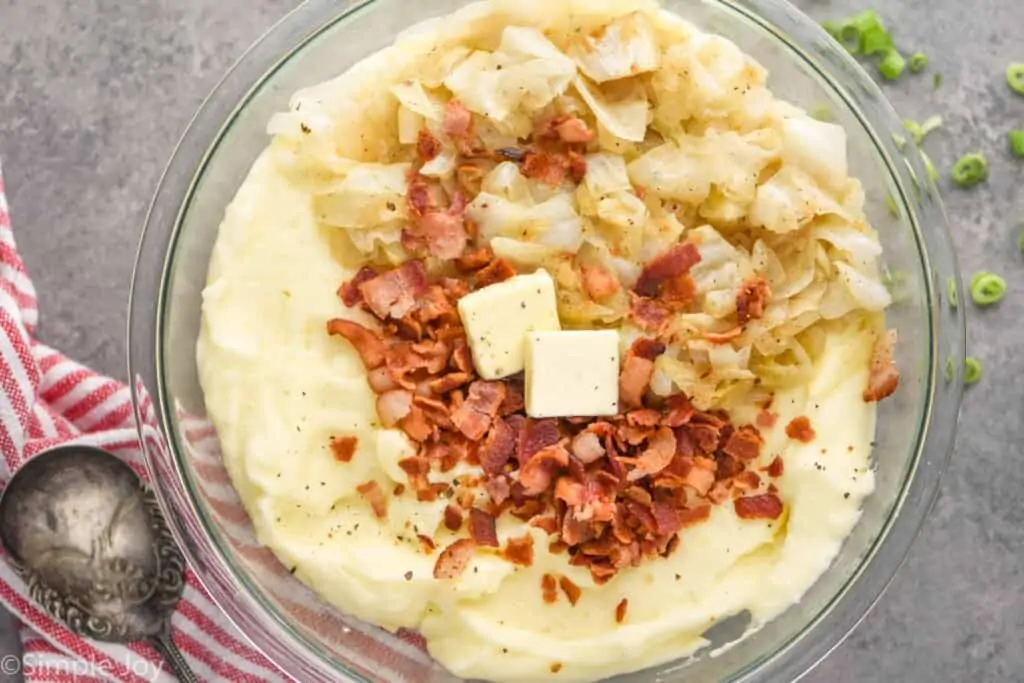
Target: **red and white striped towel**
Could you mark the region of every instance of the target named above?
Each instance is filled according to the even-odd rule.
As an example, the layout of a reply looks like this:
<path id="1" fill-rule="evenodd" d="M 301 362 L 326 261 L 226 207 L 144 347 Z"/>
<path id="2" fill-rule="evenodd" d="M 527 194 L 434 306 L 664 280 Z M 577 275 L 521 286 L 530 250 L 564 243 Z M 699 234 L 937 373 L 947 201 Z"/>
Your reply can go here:
<path id="1" fill-rule="evenodd" d="M 0 384 L 0 480 L 4 485 L 21 464 L 44 449 L 67 442 L 85 443 L 105 449 L 125 459 L 140 476 L 146 476 L 135 427 L 129 390 L 123 384 L 99 375 L 32 338 L 39 315 L 34 288 L 15 247 L 3 184 L 0 174 Z M 20 658 L 0 653 L 0 673 L 22 673 L 28 683 L 65 681 L 174 682 L 153 648 L 141 643 L 125 646 L 100 643 L 78 637 L 52 619 L 27 597 L 27 588 L 5 562 L 0 562 L 0 600 L 20 622 L 24 654 Z M 199 678 L 205 681 L 281 682 L 291 680 L 251 646 L 211 600 L 190 572 L 187 588 L 172 621 L 174 639 Z"/>

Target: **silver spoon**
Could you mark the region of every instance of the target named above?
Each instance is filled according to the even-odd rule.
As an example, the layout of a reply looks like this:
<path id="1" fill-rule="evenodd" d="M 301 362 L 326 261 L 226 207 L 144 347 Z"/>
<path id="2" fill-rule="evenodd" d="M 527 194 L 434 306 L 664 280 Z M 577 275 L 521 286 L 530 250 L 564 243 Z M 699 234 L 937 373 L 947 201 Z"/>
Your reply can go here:
<path id="1" fill-rule="evenodd" d="M 146 641 L 155 647 L 182 683 L 199 683 L 172 639 L 169 619 L 185 587 L 185 562 L 171 535 L 154 496 L 132 469 L 118 458 L 97 448 L 65 445 L 45 452 L 31 459 L 14 474 L 0 498 L 0 541 L 10 563 L 28 584 L 31 597 L 74 632 L 99 641 L 114 642 Z"/>

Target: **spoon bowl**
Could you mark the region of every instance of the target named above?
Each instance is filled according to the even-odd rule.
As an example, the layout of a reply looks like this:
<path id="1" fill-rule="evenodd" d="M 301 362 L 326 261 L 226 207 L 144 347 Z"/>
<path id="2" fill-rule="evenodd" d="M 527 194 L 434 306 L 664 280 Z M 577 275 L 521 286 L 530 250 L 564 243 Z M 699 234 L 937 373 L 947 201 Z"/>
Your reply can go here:
<path id="1" fill-rule="evenodd" d="M 63 446 L 38 454 L 17 471 L 0 497 L 0 541 L 8 561 L 28 584 L 30 596 L 54 617 L 82 636 L 106 642 L 148 641 L 160 652 L 181 682 L 198 681 L 171 639 L 169 620 L 185 587 L 185 562 L 167 526 L 153 493 L 127 464 L 107 452 L 87 446 Z"/>

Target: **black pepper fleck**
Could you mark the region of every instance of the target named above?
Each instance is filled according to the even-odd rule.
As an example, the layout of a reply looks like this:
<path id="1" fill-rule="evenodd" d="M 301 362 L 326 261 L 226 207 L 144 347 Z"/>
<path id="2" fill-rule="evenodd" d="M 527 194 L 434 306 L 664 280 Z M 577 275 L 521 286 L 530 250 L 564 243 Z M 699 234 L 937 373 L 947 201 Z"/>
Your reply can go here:
<path id="1" fill-rule="evenodd" d="M 404 574 L 404 578 L 408 581 L 411 581 L 413 577 L 413 573 L 412 571 L 408 571 Z"/>
<path id="2" fill-rule="evenodd" d="M 310 127 L 306 124 L 304 122 L 300 124 L 301 131 L 305 134 L 310 134 L 312 131 Z"/>

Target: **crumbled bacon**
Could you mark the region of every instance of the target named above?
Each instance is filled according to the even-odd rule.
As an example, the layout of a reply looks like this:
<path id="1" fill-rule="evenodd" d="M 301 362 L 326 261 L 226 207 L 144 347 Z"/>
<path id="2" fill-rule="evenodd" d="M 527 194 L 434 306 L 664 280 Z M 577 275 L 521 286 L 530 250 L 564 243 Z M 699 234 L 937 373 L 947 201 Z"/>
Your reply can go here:
<path id="1" fill-rule="evenodd" d="M 755 460 L 760 454 L 760 450 L 763 443 L 763 439 L 757 429 L 749 425 L 746 425 L 733 432 L 729 437 L 722 449 L 723 452 L 742 460 Z"/>
<path id="2" fill-rule="evenodd" d="M 448 102 L 445 108 L 442 124 L 442 129 L 445 134 L 454 137 L 463 137 L 469 135 L 471 132 L 473 121 L 472 114 L 462 103 L 454 99 Z"/>
<path id="3" fill-rule="evenodd" d="M 619 291 L 619 282 L 615 275 L 603 267 L 585 265 L 580 268 L 584 287 L 591 299 L 598 301 L 605 301 Z"/>
<path id="4" fill-rule="evenodd" d="M 762 318 L 771 296 L 770 289 L 766 280 L 762 277 L 758 277 L 743 283 L 736 297 L 737 314 L 738 322 L 743 326 L 751 320 Z"/>
<path id="5" fill-rule="evenodd" d="M 475 549 L 475 543 L 469 539 L 459 539 L 444 549 L 439 556 L 434 566 L 433 575 L 435 579 L 447 579 L 458 578 L 464 572 Z"/>
<path id="6" fill-rule="evenodd" d="M 783 505 L 779 497 L 771 492 L 753 496 L 737 498 L 734 502 L 735 513 L 742 519 L 778 519 L 783 511 Z"/>
<path id="7" fill-rule="evenodd" d="M 477 546 L 492 547 L 499 547 L 495 524 L 495 518 L 490 514 L 475 507 L 470 509 L 469 514 L 469 530 L 471 539 L 475 542 Z"/>
<path id="8" fill-rule="evenodd" d="M 557 582 L 555 577 L 551 574 L 544 574 L 541 582 L 542 596 L 545 603 L 552 604 L 557 601 Z"/>
<path id="9" fill-rule="evenodd" d="M 606 451 L 602 445 L 599 437 L 591 431 L 584 431 L 579 434 L 573 439 L 571 448 L 574 456 L 581 462 L 586 465 L 592 464 L 604 456 Z"/>
<path id="10" fill-rule="evenodd" d="M 358 441 L 357 437 L 353 436 L 348 436 L 344 437 L 332 437 L 330 444 L 330 448 L 334 457 L 338 462 L 347 463 L 351 461 L 354 455 Z"/>
<path id="11" fill-rule="evenodd" d="M 586 157 L 578 152 L 574 151 L 569 151 L 567 155 L 568 159 L 567 165 L 569 174 L 572 179 L 577 185 L 582 183 L 586 175 L 588 167 Z"/>
<path id="12" fill-rule="evenodd" d="M 514 268 L 506 261 L 502 259 L 497 259 L 492 261 L 477 272 L 476 279 L 476 287 L 481 288 L 486 287 L 509 279 L 515 276 L 516 272 Z"/>
<path id="13" fill-rule="evenodd" d="M 672 314 L 671 308 L 658 300 L 639 296 L 631 292 L 630 296 L 631 304 L 626 316 L 644 330 L 659 335 L 664 331 L 665 326 Z"/>
<path id="14" fill-rule="evenodd" d="M 653 361 L 637 356 L 628 356 L 623 365 L 619 380 L 619 398 L 621 407 L 637 407 L 642 406 L 643 397 L 649 386 L 654 370 L 654 365 Z"/>
<path id="15" fill-rule="evenodd" d="M 479 270 L 488 265 L 495 258 L 490 249 L 483 247 L 467 253 L 456 259 L 455 264 L 457 269 L 464 273 L 471 273 Z"/>
<path id="16" fill-rule="evenodd" d="M 767 409 L 762 409 L 758 414 L 756 418 L 756 422 L 758 426 L 768 429 L 774 427 L 778 419 L 778 414 Z"/>
<path id="17" fill-rule="evenodd" d="M 555 125 L 555 129 L 559 138 L 564 142 L 570 144 L 586 144 L 596 139 L 596 132 L 588 128 L 587 124 L 583 121 L 574 117 L 566 117 Z"/>
<path id="18" fill-rule="evenodd" d="M 497 474 L 501 472 L 515 451 L 517 440 L 517 435 L 511 426 L 499 416 L 493 419 L 492 425 L 481 447 L 479 456 L 481 465 L 485 472 L 492 474 Z"/>
<path id="19" fill-rule="evenodd" d="M 549 488 L 556 471 L 569 465 L 569 454 L 562 445 L 556 444 L 547 447 L 533 454 L 519 471 L 519 481 L 524 490 L 524 495 L 529 497 L 538 496 Z"/>
<path id="20" fill-rule="evenodd" d="M 452 213 L 448 210 L 435 210 L 427 213 L 419 222 L 415 235 L 423 241 L 429 254 L 439 259 L 450 260 L 459 257 L 465 249 L 468 242 L 464 216 L 460 213 Z"/>
<path id="21" fill-rule="evenodd" d="M 558 425 L 558 421 L 551 419 L 543 420 L 527 420 L 519 433 L 516 455 L 520 468 L 539 451 L 555 444 L 562 438 Z"/>
<path id="22" fill-rule="evenodd" d="M 473 441 L 480 441 L 488 431 L 492 421 L 505 397 L 505 388 L 504 383 L 479 380 L 470 385 L 468 395 L 465 400 L 451 415 L 452 422 L 466 437 Z"/>
<path id="23" fill-rule="evenodd" d="M 484 489 L 496 506 L 500 506 L 511 496 L 511 487 L 508 478 L 503 475 L 485 478 Z"/>
<path id="24" fill-rule="evenodd" d="M 582 590 L 575 583 L 565 576 L 561 576 L 558 581 L 559 585 L 572 606 L 576 605 L 582 593 Z"/>
<path id="25" fill-rule="evenodd" d="M 418 298 L 427 291 L 427 276 L 422 260 L 405 261 L 401 266 L 362 283 L 359 288 L 366 303 L 376 316 L 382 319 L 391 318 L 400 319 L 414 307 Z"/>
<path id="26" fill-rule="evenodd" d="M 457 532 L 461 528 L 463 521 L 463 515 L 459 508 L 450 504 L 445 508 L 444 515 L 444 524 L 446 528 L 453 532 Z"/>
<path id="27" fill-rule="evenodd" d="M 644 297 L 657 297 L 666 281 L 687 274 L 692 267 L 700 262 L 701 258 L 700 252 L 694 244 L 688 243 L 676 245 L 648 262 L 644 267 L 633 291 Z"/>
<path id="28" fill-rule="evenodd" d="M 814 440 L 816 434 L 809 420 L 806 416 L 800 416 L 791 420 L 787 425 L 785 429 L 786 435 L 791 438 L 806 443 L 808 443 Z"/>
<path id="29" fill-rule="evenodd" d="M 659 341 L 652 339 L 642 337 L 635 340 L 631 346 L 629 352 L 632 355 L 647 359 L 653 361 L 666 351 L 666 345 Z"/>
<path id="30" fill-rule="evenodd" d="M 879 336 L 875 343 L 869 367 L 869 380 L 868 385 L 863 394 L 863 401 L 868 402 L 875 402 L 883 400 L 894 393 L 898 387 L 900 374 L 895 365 L 893 356 L 898 333 L 894 330 L 888 330 L 887 332 Z"/>
<path id="31" fill-rule="evenodd" d="M 417 142 L 417 155 L 422 164 L 430 161 L 438 156 L 442 150 L 441 143 L 428 129 L 424 128 L 419 131 Z"/>
<path id="32" fill-rule="evenodd" d="M 696 283 L 688 272 L 669 279 L 664 282 L 658 299 L 673 310 L 682 310 L 695 300 L 696 294 Z"/>
<path id="33" fill-rule="evenodd" d="M 623 598 L 616 607 L 615 613 L 615 617 L 616 623 L 620 624 L 624 622 L 627 613 L 628 603 L 628 598 Z"/>
<path id="34" fill-rule="evenodd" d="M 344 337 L 355 348 L 367 370 L 374 370 L 385 363 L 386 345 L 378 333 L 350 320 L 342 319 L 331 319 L 327 325 L 328 335 Z"/>
<path id="35" fill-rule="evenodd" d="M 644 477 L 657 474 L 666 468 L 672 460 L 676 452 L 676 439 L 671 429 L 660 426 L 650 441 L 648 448 L 637 458 L 636 467 L 628 475 L 628 481 L 635 481 Z"/>
<path id="36" fill-rule="evenodd" d="M 428 387 L 431 392 L 436 395 L 442 395 L 467 384 L 473 378 L 470 374 L 462 372 L 452 372 L 428 383 Z"/>
<path id="37" fill-rule="evenodd" d="M 375 481 L 369 481 L 356 487 L 356 489 L 366 500 L 370 505 L 376 517 L 384 519 L 387 515 L 387 501 L 379 484 Z"/>
<path id="38" fill-rule="evenodd" d="M 730 342 L 740 336 L 744 330 L 742 326 L 736 326 L 724 332 L 706 332 L 702 335 L 704 339 L 714 344 L 725 344 Z"/>
<path id="39" fill-rule="evenodd" d="M 439 185 L 433 184 L 424 176 L 419 173 L 411 173 L 408 179 L 406 195 L 406 201 L 410 214 L 415 218 L 421 217 L 431 210 L 437 208 L 442 191 Z"/>
<path id="40" fill-rule="evenodd" d="M 522 537 L 509 539 L 503 552 L 505 559 L 514 564 L 527 567 L 532 565 L 534 556 L 534 541 L 532 536 L 528 533 Z"/>
<path id="41" fill-rule="evenodd" d="M 770 464 L 765 470 L 770 477 L 777 478 L 784 474 L 784 462 L 781 456 L 776 456 Z"/>
<path id="42" fill-rule="evenodd" d="M 363 301 L 362 294 L 359 288 L 361 284 L 373 279 L 379 274 L 377 270 L 368 266 L 363 266 L 351 280 L 344 283 L 339 289 L 337 293 L 339 297 L 347 307 L 353 307 Z"/>
<path id="43" fill-rule="evenodd" d="M 412 409 L 413 394 L 407 390 L 397 389 L 380 394 L 377 398 L 376 403 L 377 412 L 384 427 L 391 428 L 411 413 Z"/>

